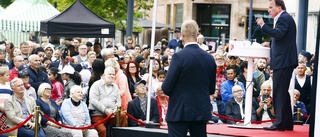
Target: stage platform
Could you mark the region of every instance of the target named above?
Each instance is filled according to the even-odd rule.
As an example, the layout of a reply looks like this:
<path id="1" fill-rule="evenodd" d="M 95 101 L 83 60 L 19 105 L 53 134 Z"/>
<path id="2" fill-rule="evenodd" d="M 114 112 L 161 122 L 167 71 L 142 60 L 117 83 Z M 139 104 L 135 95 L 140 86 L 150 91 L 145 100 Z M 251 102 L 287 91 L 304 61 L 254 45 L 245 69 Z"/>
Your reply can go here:
<path id="1" fill-rule="evenodd" d="M 308 137 L 309 135 L 309 125 L 295 125 L 294 130 L 292 131 L 267 131 L 260 128 L 253 129 L 228 127 L 228 125 L 224 124 L 208 124 L 207 127 L 207 132 L 208 137 L 271 137 L 269 136 L 276 137 Z M 167 137 L 168 131 L 167 132 L 167 127 L 163 126 L 159 128 L 132 127 L 114 127 L 113 130 L 113 137 Z M 258 124 L 260 125 L 252 125 L 255 126 L 270 126 L 268 125 L 264 125 Z"/>

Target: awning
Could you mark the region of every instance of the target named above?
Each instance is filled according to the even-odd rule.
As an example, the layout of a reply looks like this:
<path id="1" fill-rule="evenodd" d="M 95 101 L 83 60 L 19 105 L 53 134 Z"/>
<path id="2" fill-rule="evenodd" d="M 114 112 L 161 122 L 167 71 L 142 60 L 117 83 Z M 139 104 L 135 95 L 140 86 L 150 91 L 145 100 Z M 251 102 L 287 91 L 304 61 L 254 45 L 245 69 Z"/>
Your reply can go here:
<path id="1" fill-rule="evenodd" d="M 19 31 L 39 31 L 40 29 L 40 21 L 43 20 L 47 19 L 57 14 L 59 14 L 59 11 L 55 9 L 52 5 L 45 0 L 17 0 L 10 5 L 10 6 L 5 9 L 5 11 L 0 13 L 0 29 L 2 30 Z"/>
<path id="2" fill-rule="evenodd" d="M 152 28 L 152 20 L 140 19 L 138 19 L 138 25 L 144 28 Z M 170 28 L 170 25 L 165 24 L 157 22 L 156 21 L 156 26 L 154 27 L 159 28 Z"/>

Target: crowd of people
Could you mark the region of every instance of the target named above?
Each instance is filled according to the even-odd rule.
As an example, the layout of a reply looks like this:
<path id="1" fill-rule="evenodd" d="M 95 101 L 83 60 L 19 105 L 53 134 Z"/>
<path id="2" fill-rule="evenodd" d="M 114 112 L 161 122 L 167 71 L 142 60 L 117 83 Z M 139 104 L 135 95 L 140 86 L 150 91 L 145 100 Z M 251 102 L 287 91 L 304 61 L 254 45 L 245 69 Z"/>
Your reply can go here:
<path id="1" fill-rule="evenodd" d="M 7 41 L 0 42 L 0 95 L 1 131 L 17 126 L 35 111 L 35 105 L 40 106 L 41 111 L 59 123 L 75 127 L 84 127 L 99 122 L 116 111 L 121 106 L 120 126 L 141 126 L 141 124 L 127 117 L 126 112 L 141 121 L 146 121 L 147 92 L 151 91 L 151 100 L 150 121 L 166 125 L 166 117 L 171 93 L 162 91 L 162 84 L 165 80 L 170 67 L 176 68 L 182 66 L 183 61 L 179 62 L 177 58 L 171 63 L 173 55 L 183 50 L 184 47 L 180 37 L 180 30 L 176 28 L 174 38 L 169 41 L 164 35 L 154 48 L 154 55 L 155 59 L 150 61 L 150 45 L 135 45 L 135 40 L 131 37 L 126 38 L 126 45 L 119 43 L 113 45 L 109 40 L 106 45 L 95 41 L 94 43 L 76 38 L 65 40 L 58 47 L 46 42 L 40 45 L 29 41 L 22 42 L 18 47 Z M 211 104 L 210 108 L 212 112 L 238 120 L 244 120 L 245 100 L 245 94 L 247 85 L 247 60 L 240 57 L 228 55 L 228 44 L 218 46 L 216 51 L 209 50 L 210 46 L 206 45 L 203 35 L 197 33 L 197 40 L 200 48 L 210 54 L 216 65 L 216 70 L 209 70 L 216 74 L 215 81 L 211 81 L 213 93 L 206 98 Z M 273 70 L 269 69 L 269 58 L 257 58 L 255 62 L 253 80 L 249 83 L 253 85 L 252 120 L 269 120 L 275 118 L 272 93 L 273 77 Z M 313 66 L 313 55 L 306 51 L 302 51 L 299 55 L 299 65 L 295 70 L 294 115 L 295 121 L 299 115 L 301 120 L 306 121 L 310 110 L 310 100 Z M 58 136 L 91 137 L 97 136 L 106 137 L 108 133 L 107 126 L 116 124 L 116 114 L 106 122 L 99 124 L 95 129 L 79 130 L 66 129 L 42 117 L 40 123 L 39 136 L 44 137 Z M 20 128 L 9 134 L 19 136 L 30 137 L 34 135 L 34 117 Z M 224 119 L 212 114 L 209 123 L 219 123 L 238 124 L 234 120 Z M 169 84 L 176 84 L 165 82 L 166 90 L 171 90 Z M 149 77 L 152 77 L 152 87 L 148 87 Z M 148 72 L 150 63 L 153 63 L 152 73 Z M 201 68 L 203 66 L 194 66 L 193 73 L 197 73 L 197 67 Z M 197 78 L 190 81 L 196 82 Z M 197 87 L 200 91 L 202 87 Z M 2 133 L 1 137 L 6 135 Z"/>

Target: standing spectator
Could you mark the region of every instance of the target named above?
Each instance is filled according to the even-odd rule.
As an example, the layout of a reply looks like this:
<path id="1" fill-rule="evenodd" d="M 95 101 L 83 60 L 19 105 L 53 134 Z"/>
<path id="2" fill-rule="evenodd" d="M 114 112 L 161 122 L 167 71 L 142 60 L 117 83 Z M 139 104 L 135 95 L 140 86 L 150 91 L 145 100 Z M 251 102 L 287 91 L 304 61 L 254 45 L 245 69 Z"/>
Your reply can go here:
<path id="1" fill-rule="evenodd" d="M 235 71 L 236 77 L 240 74 L 241 70 L 240 72 L 240 68 L 241 67 L 237 66 L 237 61 L 239 57 L 237 56 L 228 56 L 228 66 L 227 67 L 233 68 Z"/>
<path id="2" fill-rule="evenodd" d="M 79 53 L 79 55 L 73 56 L 74 62 L 76 64 L 81 64 L 81 66 L 84 66 L 84 63 L 88 61 L 87 53 L 88 49 L 86 45 L 85 44 L 81 44 L 78 49 Z"/>
<path id="3" fill-rule="evenodd" d="M 179 46 L 180 36 L 181 34 L 179 29 L 175 29 L 174 32 L 174 39 L 170 40 L 168 44 L 168 46 L 169 48 L 174 50 Z"/>
<path id="4" fill-rule="evenodd" d="M 232 98 L 233 98 L 232 89 L 233 86 L 238 85 L 242 88 L 242 89 L 245 94 L 245 89 L 243 83 L 238 81 L 236 77 L 236 74 L 234 69 L 230 67 L 227 67 L 226 70 L 227 80 L 222 83 L 220 88 L 221 92 L 222 100 L 223 104 L 224 104 L 229 100 Z"/>
<path id="5" fill-rule="evenodd" d="M 135 91 L 134 87 L 135 83 L 141 80 L 141 76 L 140 78 L 139 73 L 140 73 L 138 64 L 134 61 L 129 61 L 125 70 L 125 73 L 127 77 L 129 88 L 131 95 L 132 98 L 134 98 L 138 95 L 135 92 Z"/>
<path id="6" fill-rule="evenodd" d="M 248 61 L 243 61 L 240 65 L 240 69 L 241 71 L 240 76 L 239 74 L 237 78 L 239 82 L 243 83 L 244 87 L 248 88 L 247 87 L 247 71 Z M 251 80 L 248 86 L 251 84 L 253 88 L 253 97 L 258 97 L 260 94 L 260 89 L 259 85 L 254 77 L 253 79 L 252 77 L 252 82 Z"/>
<path id="7" fill-rule="evenodd" d="M 244 113 L 245 109 L 245 100 L 243 99 L 244 91 L 241 86 L 238 85 L 234 85 L 236 86 L 232 87 L 232 95 L 233 97 L 229 99 L 226 103 L 225 108 L 225 112 L 226 116 L 230 118 L 239 120 L 243 120 L 245 115 Z M 253 108 L 252 110 L 251 122 L 252 121 L 256 120 L 256 112 Z M 230 124 L 237 124 L 237 122 L 229 120 L 227 120 L 227 123 Z"/>
<path id="8" fill-rule="evenodd" d="M 93 48 L 95 49 L 93 49 L 96 54 L 96 57 L 100 59 L 103 59 L 101 55 L 101 53 L 102 47 L 100 43 L 96 43 L 95 41 Z"/>
<path id="9" fill-rule="evenodd" d="M 60 70 L 61 70 L 66 66 L 70 66 L 74 67 L 75 65 L 75 64 L 71 62 L 72 57 L 71 59 L 70 54 L 70 53 L 67 48 L 63 48 L 65 49 L 62 49 L 62 54 L 60 60 L 60 61 L 53 62 L 50 64 L 50 68 L 55 67 L 59 69 Z"/>
<path id="10" fill-rule="evenodd" d="M 35 112 L 36 103 L 35 100 L 29 97 L 24 95 L 25 91 L 24 85 L 22 80 L 18 78 L 14 78 L 10 83 L 11 88 L 14 93 L 11 98 L 5 100 L 4 105 L 5 111 L 7 118 L 7 122 L 8 128 L 12 128 L 23 122 L 29 115 Z M 24 137 L 34 137 L 34 129 L 35 127 L 34 118 L 30 119 L 32 120 L 27 121 L 27 123 L 23 126 L 9 133 L 9 135 L 13 136 Z M 44 131 L 40 127 L 39 129 L 38 136 L 41 137 L 45 137 Z"/>
<path id="11" fill-rule="evenodd" d="M 0 65 L 3 64 L 3 65 L 7 65 L 9 68 L 10 70 L 12 68 L 10 63 L 6 61 L 5 57 L 6 59 L 6 53 L 4 49 L 0 49 Z"/>
<path id="12" fill-rule="evenodd" d="M 225 81 L 226 81 L 225 72 L 225 68 L 227 67 L 227 63 L 226 65 L 225 60 L 223 54 L 216 53 L 215 55 L 214 53 L 214 56 L 215 62 L 217 66 L 216 73 L 216 84 L 218 88 L 219 89 L 216 89 L 217 94 L 217 98 L 218 100 L 222 100 L 221 93 L 221 88 L 220 88 L 222 83 Z"/>
<path id="13" fill-rule="evenodd" d="M 305 105 L 308 112 L 310 112 L 311 103 L 310 105 L 311 97 L 312 79 L 312 77 L 306 74 L 306 67 L 305 63 L 299 63 L 299 64 L 296 69 L 295 84 L 295 89 L 299 91 L 299 101 L 303 102 Z"/>
<path id="14" fill-rule="evenodd" d="M 125 46 L 126 50 L 130 49 L 134 49 L 134 41 L 132 37 L 130 36 L 128 36 L 126 40 L 127 46 Z"/>
<path id="15" fill-rule="evenodd" d="M 52 59 L 53 55 L 54 45 L 53 45 L 49 43 L 48 42 L 44 48 L 45 52 L 45 57 L 47 57 L 51 59 Z"/>
<path id="16" fill-rule="evenodd" d="M 20 46 L 21 55 L 25 58 L 28 59 L 29 55 L 29 49 L 28 51 L 29 45 L 29 43 L 24 41 L 24 42 L 21 43 Z"/>
<path id="17" fill-rule="evenodd" d="M 264 81 L 268 80 L 270 76 L 269 73 L 265 72 L 268 70 L 266 70 L 267 64 L 267 59 L 265 58 L 259 58 L 257 62 L 257 69 L 253 74 L 253 78 L 256 79 L 258 86 L 259 87 L 261 86 Z"/>
<path id="18" fill-rule="evenodd" d="M 70 91 L 71 87 L 73 87 L 75 85 L 80 85 L 81 83 L 81 77 L 78 73 L 78 72 L 75 71 L 73 67 L 69 66 L 65 66 L 62 71 L 59 72 L 60 75 L 61 73 L 62 80 L 65 80 L 66 81 L 64 85 L 64 99 L 66 99 L 70 97 Z"/>
<path id="19" fill-rule="evenodd" d="M 60 106 L 61 105 L 64 98 L 64 89 L 63 82 L 61 76 L 58 72 L 59 72 L 59 69 L 58 69 L 54 67 L 52 68 L 50 68 L 48 72 L 48 75 L 50 82 L 51 80 L 52 86 L 51 94 L 50 98 L 54 101 L 55 101 L 56 104 Z"/>
<path id="20" fill-rule="evenodd" d="M 206 137 L 206 122 L 211 119 L 211 107 L 209 95 L 215 93 L 215 72 L 216 66 L 214 60 L 210 54 L 204 51 L 197 45 L 196 40 L 199 27 L 194 20 L 186 20 L 182 25 L 182 38 L 185 48 L 179 52 L 178 52 L 173 55 L 171 64 L 168 71 L 167 76 L 162 86 L 163 92 L 169 96 L 169 100 L 168 111 L 166 116 L 166 120 L 168 124 L 169 137 L 178 136 L 186 136 L 189 129 L 190 137 Z M 197 73 L 193 72 L 197 69 Z"/>
<path id="21" fill-rule="evenodd" d="M 146 70 L 146 62 L 145 58 L 144 58 L 141 56 L 137 56 L 135 59 L 136 63 L 138 64 L 140 73 L 138 74 L 141 76 L 145 74 Z"/>
<path id="22" fill-rule="evenodd" d="M 41 64 L 40 59 L 41 58 L 37 55 L 30 55 L 28 61 L 29 59 L 29 66 L 27 70 L 28 73 L 31 86 L 37 91 L 40 84 L 45 82 L 51 84 L 51 83 L 48 78 L 47 74 L 39 69 Z"/>
<path id="23" fill-rule="evenodd" d="M 70 89 L 70 98 L 64 100 L 61 107 L 61 112 L 63 123 L 67 125 L 75 127 L 79 127 L 90 126 L 91 124 L 91 120 L 89 114 L 89 112 L 87 106 L 84 102 L 81 101 L 83 96 L 82 88 L 80 86 L 76 85 Z M 98 132 L 94 129 L 87 129 L 85 130 L 70 130 L 71 134 L 75 137 L 98 137 Z"/>
<path id="24" fill-rule="evenodd" d="M 10 71 L 9 76 L 10 74 L 9 81 L 11 81 L 13 79 L 18 77 L 18 67 L 23 64 L 24 64 L 24 60 L 22 56 L 19 55 L 19 56 L 14 57 L 13 60 L 14 66 Z"/>
<path id="25" fill-rule="evenodd" d="M 88 55 L 88 61 L 84 64 L 83 69 L 88 69 L 91 73 L 92 71 L 92 65 L 94 61 L 96 58 L 96 53 L 93 51 L 89 51 L 87 57 Z"/>
<path id="26" fill-rule="evenodd" d="M 197 40 L 198 43 L 201 49 L 205 50 L 203 51 L 208 51 L 209 49 L 209 48 L 206 44 L 205 46 L 204 40 L 204 36 L 202 35 L 198 35 Z"/>
<path id="27" fill-rule="evenodd" d="M 39 96 L 39 100 L 38 98 L 36 101 L 37 106 L 39 106 L 41 111 L 45 114 L 61 124 L 62 124 L 62 121 L 59 112 L 59 107 L 55 102 L 54 100 L 50 99 L 51 94 L 52 90 L 50 85 L 47 83 L 42 83 L 39 87 L 38 91 L 37 92 Z M 63 128 L 62 128 L 58 125 L 50 121 L 46 118 L 45 117 L 41 117 L 41 119 L 40 123 L 43 128 L 43 129 L 45 132 L 46 137 L 72 137 L 72 135 L 69 131 L 71 130 L 69 128 L 68 130 Z"/>
<path id="28" fill-rule="evenodd" d="M 273 85 L 273 105 L 275 110 L 275 114 L 276 120 L 272 126 L 263 128 L 266 130 L 279 130 L 283 131 L 286 130 L 293 131 L 293 121 L 290 97 L 288 91 L 293 70 L 297 67 L 298 61 L 297 53 L 296 34 L 296 25 L 294 20 L 290 14 L 286 12 L 286 8 L 283 0 L 270 0 L 269 5 L 268 11 L 271 17 L 274 18 L 274 29 L 265 24 L 261 17 L 256 20 L 257 24 L 262 28 L 260 30 L 264 33 L 272 37 L 271 44 L 268 44 L 271 48 L 271 53 L 270 51 L 271 58 L 270 67 L 273 71 L 274 80 Z M 268 46 L 268 45 L 263 43 L 264 46 Z"/>

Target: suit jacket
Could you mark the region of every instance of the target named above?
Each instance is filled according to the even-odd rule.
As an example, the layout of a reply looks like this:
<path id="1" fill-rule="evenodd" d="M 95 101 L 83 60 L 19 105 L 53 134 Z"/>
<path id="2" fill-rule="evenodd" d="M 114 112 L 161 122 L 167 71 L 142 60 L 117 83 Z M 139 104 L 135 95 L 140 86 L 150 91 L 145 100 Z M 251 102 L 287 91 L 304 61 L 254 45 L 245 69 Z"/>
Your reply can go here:
<path id="1" fill-rule="evenodd" d="M 5 101 L 4 103 L 5 111 L 7 119 L 7 126 L 10 128 L 14 127 L 23 122 L 25 119 L 22 118 L 22 111 L 20 103 L 17 100 L 17 99 L 15 95 L 12 95 L 12 97 L 6 100 Z M 29 114 L 31 114 L 34 112 L 35 112 L 36 103 L 34 99 L 30 97 L 25 95 L 24 98 Z M 18 130 L 15 130 L 11 132 L 8 134 L 12 136 L 17 136 Z"/>
<path id="2" fill-rule="evenodd" d="M 210 103 L 209 95 L 214 94 L 215 90 L 215 78 L 216 67 L 215 62 L 213 58 L 210 54 L 203 50 L 195 43 L 191 44 L 187 45 L 180 51 L 174 54 L 165 80 L 162 85 L 163 92 L 169 96 L 169 101 L 167 113 L 166 117 L 166 121 L 170 122 L 179 121 L 206 121 L 211 119 L 211 111 L 212 107 Z"/>
<path id="3" fill-rule="evenodd" d="M 225 113 L 227 117 L 239 120 L 243 120 L 242 119 L 240 111 L 240 107 L 237 102 L 236 102 L 234 98 L 232 98 L 226 102 L 225 109 Z M 256 119 L 256 110 L 252 109 L 251 116 L 251 121 L 255 121 Z M 242 108 L 244 114 L 245 112 L 245 100 L 243 98 Z M 235 121 L 227 120 L 227 123 L 229 124 L 233 124 L 237 123 Z"/>
<path id="4" fill-rule="evenodd" d="M 274 70 L 280 69 L 288 67 L 296 67 L 298 63 L 297 51 L 296 36 L 296 26 L 295 22 L 291 16 L 285 11 L 280 15 L 275 25 L 275 28 L 271 28 L 267 25 L 265 23 L 261 29 L 261 31 L 268 35 L 272 37 L 270 54 L 271 60 L 270 67 L 273 71 Z"/>
<path id="5" fill-rule="evenodd" d="M 146 120 L 146 116 L 141 109 L 140 102 L 140 100 L 137 96 L 136 98 L 130 101 L 129 102 L 128 104 L 127 113 L 134 117 L 134 118 L 144 120 L 142 121 Z M 151 98 L 150 113 L 150 121 L 154 122 L 155 123 L 159 123 L 159 118 L 158 105 L 157 101 L 153 98 Z M 133 120 L 129 118 L 128 119 L 128 126 L 131 127 L 138 126 L 138 123 Z"/>

